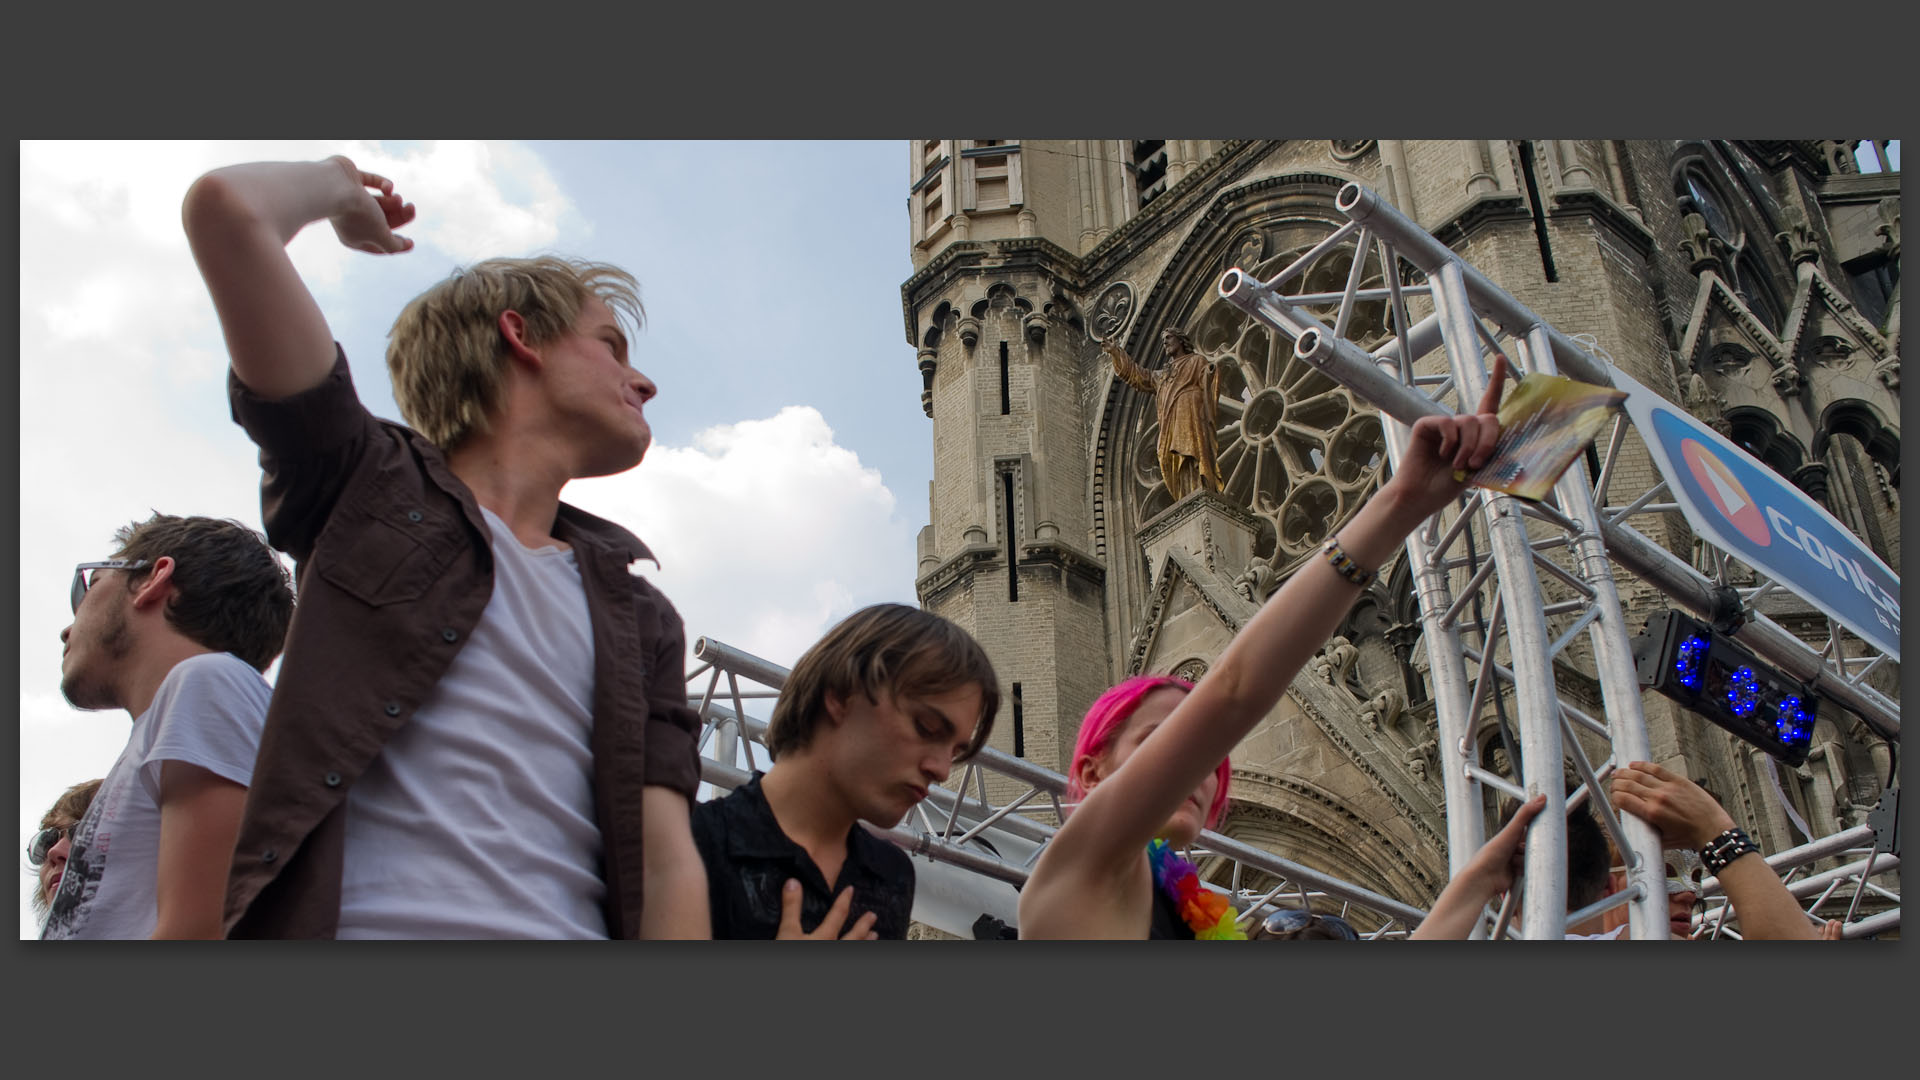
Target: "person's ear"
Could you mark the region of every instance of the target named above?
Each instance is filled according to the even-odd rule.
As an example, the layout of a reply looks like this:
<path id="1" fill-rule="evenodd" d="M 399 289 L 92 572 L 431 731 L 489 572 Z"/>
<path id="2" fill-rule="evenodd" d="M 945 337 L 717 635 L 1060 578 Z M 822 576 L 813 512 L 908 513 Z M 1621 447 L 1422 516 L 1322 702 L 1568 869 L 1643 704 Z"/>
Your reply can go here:
<path id="1" fill-rule="evenodd" d="M 131 603 L 135 610 L 144 610 L 163 605 L 175 588 L 171 581 L 171 574 L 177 563 L 169 556 L 162 556 L 149 568 L 144 578 L 134 585 L 131 596 Z"/>
<path id="2" fill-rule="evenodd" d="M 1084 791 L 1090 793 L 1104 778 L 1106 774 L 1104 755 L 1090 755 L 1076 761 L 1072 767 L 1072 775 Z"/>
<path id="3" fill-rule="evenodd" d="M 830 691 L 823 695 L 823 705 L 827 714 L 826 719 L 829 725 L 837 728 L 844 720 L 847 713 L 847 705 L 846 698 Z"/>
<path id="4" fill-rule="evenodd" d="M 528 324 L 520 313 L 510 309 L 501 313 L 497 321 L 502 338 L 514 360 L 525 364 L 537 370 L 543 363 L 542 358 L 528 339 Z"/>

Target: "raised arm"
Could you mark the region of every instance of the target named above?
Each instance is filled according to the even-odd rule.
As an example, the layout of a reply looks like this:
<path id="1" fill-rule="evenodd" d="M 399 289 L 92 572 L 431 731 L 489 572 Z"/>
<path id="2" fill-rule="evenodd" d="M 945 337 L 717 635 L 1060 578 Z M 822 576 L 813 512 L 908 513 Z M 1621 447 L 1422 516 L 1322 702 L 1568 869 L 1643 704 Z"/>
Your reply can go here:
<path id="1" fill-rule="evenodd" d="M 1155 385 L 1151 374 L 1137 365 L 1125 351 L 1110 340 L 1100 342 L 1102 350 L 1106 353 L 1118 376 L 1126 383 L 1142 393 L 1151 394 L 1155 392 Z"/>
<path id="2" fill-rule="evenodd" d="M 1711 796 L 1687 778 L 1650 762 L 1635 762 L 1615 772 L 1610 787 L 1616 807 L 1653 825 L 1661 834 L 1663 846 L 1699 850 L 1724 831 L 1736 827 L 1732 817 Z M 1731 861 L 1716 877 L 1739 918 L 1742 936 L 1749 940 L 1820 940 L 1821 932 L 1758 852 L 1750 852 Z"/>
<path id="3" fill-rule="evenodd" d="M 1522 872 L 1526 833 L 1531 821 L 1545 805 L 1545 795 L 1536 795 L 1521 807 L 1505 827 L 1486 843 L 1441 892 L 1428 914 L 1411 936 L 1411 940 L 1464 940 L 1469 936 L 1487 904 L 1493 897 L 1510 889 Z"/>
<path id="4" fill-rule="evenodd" d="M 269 401 L 284 398 L 319 385 L 335 362 L 334 340 L 316 302 L 298 275 L 284 248 L 308 223 L 330 220 L 342 244 L 374 254 L 408 251 L 413 242 L 392 232 L 414 218 L 414 207 L 395 194 L 390 180 L 358 169 L 349 159 L 337 156 L 321 162 L 247 164 L 218 169 L 198 178 L 183 200 L 182 215 L 189 244 L 219 316 L 235 376 L 252 391 Z"/>
<path id="5" fill-rule="evenodd" d="M 1163 824 L 1273 706 L 1298 671 L 1331 634 L 1356 599 L 1360 588 L 1318 557 L 1301 567 L 1241 630 L 1199 684 L 1111 777 L 1094 789 L 1046 847 L 1035 877 L 1051 862 L 1076 866 L 1096 879 L 1125 873 Z M 1353 561 L 1369 571 L 1382 567 L 1413 528 L 1458 496 L 1465 486 L 1452 478 L 1455 470 L 1481 466 L 1493 449 L 1499 430 L 1495 413 L 1507 370 L 1500 360 L 1476 414 L 1423 418 L 1413 426 L 1409 449 L 1394 477 L 1338 532 L 1338 540 Z"/>

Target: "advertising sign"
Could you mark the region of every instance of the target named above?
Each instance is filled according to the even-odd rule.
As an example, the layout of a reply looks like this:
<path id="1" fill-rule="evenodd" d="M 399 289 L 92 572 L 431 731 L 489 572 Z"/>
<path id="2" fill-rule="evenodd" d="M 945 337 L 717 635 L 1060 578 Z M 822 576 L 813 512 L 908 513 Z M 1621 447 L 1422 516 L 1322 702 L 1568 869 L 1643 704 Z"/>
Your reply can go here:
<path id="1" fill-rule="evenodd" d="M 1624 405 L 1691 526 L 1700 535 L 1796 593 L 1896 661 L 1900 659 L 1900 587 L 1898 577 L 1864 543 L 1803 492 L 1702 422 L 1617 369 L 1612 372 L 1617 387 L 1630 393 Z"/>

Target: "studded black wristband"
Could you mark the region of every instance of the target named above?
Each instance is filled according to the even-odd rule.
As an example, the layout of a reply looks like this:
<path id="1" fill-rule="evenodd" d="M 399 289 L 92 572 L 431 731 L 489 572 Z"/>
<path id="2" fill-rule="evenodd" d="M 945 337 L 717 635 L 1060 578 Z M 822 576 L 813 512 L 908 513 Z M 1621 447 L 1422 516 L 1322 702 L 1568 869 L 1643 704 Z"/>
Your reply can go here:
<path id="1" fill-rule="evenodd" d="M 1698 851 L 1708 872 L 1717 875 L 1735 860 L 1749 853 L 1759 853 L 1760 849 L 1742 829 L 1730 828 L 1712 839 Z"/>

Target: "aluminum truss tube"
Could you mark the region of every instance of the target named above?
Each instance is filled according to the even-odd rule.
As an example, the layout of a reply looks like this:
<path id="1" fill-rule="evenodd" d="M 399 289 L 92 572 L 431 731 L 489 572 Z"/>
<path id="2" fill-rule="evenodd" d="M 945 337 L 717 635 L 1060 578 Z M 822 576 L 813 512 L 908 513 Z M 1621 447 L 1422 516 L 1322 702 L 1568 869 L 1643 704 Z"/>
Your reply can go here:
<path id="1" fill-rule="evenodd" d="M 1856 890 L 1861 892 L 1869 891 L 1870 887 L 1860 876 L 1870 868 L 1873 876 L 1897 871 L 1900 861 L 1899 857 L 1884 853 L 1872 853 L 1867 857 L 1822 873 L 1809 876 L 1787 885 L 1788 892 L 1798 900 L 1802 900 L 1821 891 L 1826 886 L 1856 883 Z"/>
<path id="2" fill-rule="evenodd" d="M 1857 922 L 1845 924 L 1843 928 L 1843 938 L 1864 937 L 1900 927 L 1900 912 L 1896 909 L 1862 919 Z"/>
<path id="3" fill-rule="evenodd" d="M 1429 315 L 1414 323 L 1405 337 L 1411 344 L 1407 350 L 1409 366 L 1441 345 L 1440 324 L 1437 315 Z M 1372 354 L 1376 359 L 1392 363 L 1397 371 L 1402 348 L 1402 338 L 1397 335 L 1378 347 Z M 1410 290 L 1401 290 L 1410 294 Z"/>
<path id="4" fill-rule="evenodd" d="M 1464 653 L 1457 626 L 1442 622 L 1452 603 L 1447 572 L 1436 565 L 1435 552 L 1424 525 L 1408 536 L 1405 544 L 1429 659 L 1429 676 L 1436 705 L 1436 741 L 1445 803 L 1450 878 L 1459 873 L 1486 840 L 1480 785 L 1468 772 L 1473 761 L 1469 703 L 1472 691 L 1467 684 Z M 1408 446 L 1409 426 L 1391 419 L 1383 425 L 1390 466 L 1397 470 Z M 1472 937 L 1485 937 L 1484 920 L 1476 920 Z M 1398 364 L 1396 358 L 1381 361 L 1383 369 Z"/>
<path id="5" fill-rule="evenodd" d="M 703 636 L 695 640 L 693 651 L 695 658 L 776 690 L 781 689 L 790 673 L 787 669 L 725 644 Z"/>
<path id="6" fill-rule="evenodd" d="M 1592 591 L 1597 619 L 1590 624 L 1589 637 L 1606 712 L 1608 735 L 1615 765 L 1652 760 L 1637 670 L 1607 551 L 1597 532 L 1588 527 L 1599 519 L 1584 469 L 1576 467 L 1566 470 L 1554 487 L 1559 507 L 1574 527 L 1572 549 L 1577 573 Z M 1665 939 L 1668 933 L 1664 888 L 1655 876 L 1663 876 L 1662 845 L 1658 830 L 1635 816 L 1619 816 L 1627 844 L 1636 857 L 1636 865 L 1629 869 L 1629 883 L 1644 885 L 1641 895 L 1628 906 L 1629 932 L 1635 940 Z M 1535 325 L 1522 341 L 1524 356 L 1534 371 L 1549 375 L 1558 374 L 1545 326 Z M 1595 788 L 1596 799 L 1605 794 Z M 1652 899 L 1658 889 L 1659 904 Z"/>
<path id="7" fill-rule="evenodd" d="M 1514 680 L 1514 702 L 1522 760 L 1519 764 L 1528 795 L 1545 795 L 1546 805 L 1530 826 L 1525 855 L 1525 882 L 1520 914 L 1529 939 L 1557 939 L 1563 936 L 1566 916 L 1566 828 L 1563 753 L 1559 720 L 1560 706 L 1547 651 L 1549 638 L 1528 534 L 1510 496 L 1490 495 L 1487 504 L 1488 539 L 1493 559 L 1498 566 Z M 1467 293 L 1462 264 L 1455 258 L 1439 268 L 1438 275 L 1430 275 L 1445 347 L 1464 406 L 1479 399 L 1489 382 L 1479 347 L 1477 323 Z"/>
<path id="8" fill-rule="evenodd" d="M 1520 336 L 1536 326 L 1544 327 L 1559 367 L 1584 381 L 1611 386 L 1613 381 L 1604 368 L 1586 349 L 1507 294 L 1438 240 L 1368 189 L 1356 183 L 1349 183 L 1337 194 L 1335 207 L 1354 221 L 1364 224 L 1432 279 L 1447 264 L 1459 266 L 1464 286 L 1476 307 L 1492 316 L 1509 334 Z"/>

